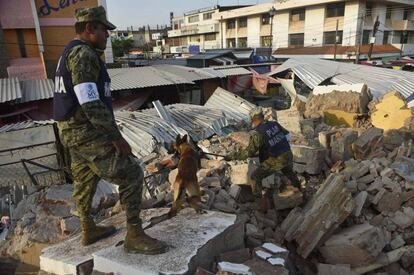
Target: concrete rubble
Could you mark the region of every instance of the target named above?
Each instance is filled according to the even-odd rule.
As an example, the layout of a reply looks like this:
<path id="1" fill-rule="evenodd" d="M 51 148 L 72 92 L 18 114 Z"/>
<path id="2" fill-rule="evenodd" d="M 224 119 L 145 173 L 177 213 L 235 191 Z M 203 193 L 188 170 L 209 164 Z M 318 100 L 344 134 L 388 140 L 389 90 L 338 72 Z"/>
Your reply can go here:
<path id="1" fill-rule="evenodd" d="M 260 163 L 256 157 L 245 161 L 226 161 L 221 157 L 206 154 L 201 161 L 201 167 L 197 174 L 199 184 L 202 190 L 201 205 L 209 214 L 198 216 L 189 208 L 179 214 L 181 229 L 174 219 L 162 222 L 147 230 L 155 236 L 172 243 L 179 253 L 170 259 L 162 255 L 153 261 L 148 258 L 123 254 L 121 247 L 116 245 L 124 238 L 123 221 L 118 221 L 119 232 L 110 239 L 97 245 L 97 249 L 88 252 L 86 257 L 67 264 L 72 268 L 94 260 L 96 274 L 116 271 L 120 274 L 150 274 L 154 270 L 167 274 L 363 274 L 410 274 L 414 272 L 414 155 L 412 145 L 413 134 L 409 131 L 398 129 L 389 130 L 377 125 L 373 127 L 365 118 L 357 123 L 353 116 L 353 128 L 328 122 L 320 117 L 330 113 L 340 117 L 338 111 L 352 111 L 354 116 L 367 115 L 366 91 L 352 95 L 354 100 L 351 105 L 341 105 L 339 109 L 334 108 L 335 102 L 331 101 L 326 113 L 323 104 L 309 103 L 304 109 L 312 107 L 315 115 L 303 116 L 300 111 L 293 108 L 285 111 L 265 110 L 269 119 L 279 119 L 280 123 L 292 132 L 291 146 L 293 155 L 293 167 L 301 182 L 301 189 L 295 188 L 282 173 L 276 173 L 264 179 L 262 185 L 266 190 L 274 189 L 263 210 L 263 201 L 255 201 L 251 176 Z M 16 209 L 17 225 L 6 249 L 9 255 L 16 255 L 18 249 L 23 250 L 29 240 L 33 239 L 39 242 L 64 244 L 64 240 L 70 239 L 73 248 L 76 241 L 79 224 L 71 198 L 70 185 L 39 190 L 26 198 L 26 202 Z M 157 216 L 166 212 L 173 199 L 171 187 L 177 174 L 177 161 L 164 147 L 141 159 L 147 176 L 145 198 L 141 207 Z M 225 156 L 248 145 L 251 133 L 247 132 L 246 122 L 227 128 L 225 136 L 214 135 L 197 141 L 197 145 L 205 152 Z M 94 203 L 94 215 L 100 220 L 110 221 L 122 216 L 122 209 L 115 195 L 106 195 Z M 192 246 L 178 242 L 178 236 L 195 240 Z M 51 259 L 53 248 L 45 249 L 42 260 Z M 233 232 L 234 246 L 227 244 L 224 237 Z M 204 233 L 215 227 L 218 231 L 206 238 Z M 209 220 L 222 221 L 212 227 L 205 223 Z M 48 221 L 39 231 L 39 221 Z M 347 97 L 348 91 L 338 91 Z M 289 115 L 294 115 L 294 119 L 289 120 Z"/>

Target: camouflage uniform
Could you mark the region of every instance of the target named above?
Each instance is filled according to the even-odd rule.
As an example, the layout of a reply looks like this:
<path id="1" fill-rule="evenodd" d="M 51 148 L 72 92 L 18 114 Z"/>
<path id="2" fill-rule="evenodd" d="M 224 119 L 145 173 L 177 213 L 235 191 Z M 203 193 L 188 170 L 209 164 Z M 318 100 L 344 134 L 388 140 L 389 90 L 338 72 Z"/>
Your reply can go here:
<path id="1" fill-rule="evenodd" d="M 118 155 L 112 141 L 121 139 L 121 134 L 115 122 L 113 113 L 100 99 L 80 105 L 73 116 L 66 121 L 58 121 L 59 134 L 63 143 L 68 149 L 71 160 L 71 168 L 74 181 L 74 190 L 73 195 L 81 220 L 89 216 L 92 201 L 98 182 L 102 178 L 119 186 L 120 200 L 126 212 L 128 223 L 139 223 L 139 208 L 142 190 L 143 172 L 139 165 L 132 157 L 124 158 Z M 91 45 L 80 45 L 72 48 L 66 58 L 67 69 L 71 74 L 73 86 L 81 83 L 97 81 L 100 69 L 99 57 Z"/>
<path id="2" fill-rule="evenodd" d="M 271 156 L 262 162 L 261 162 L 259 167 L 252 173 L 252 178 L 255 182 L 254 190 L 256 195 L 260 195 L 262 190 L 261 184 L 263 179 L 267 177 L 276 172 L 280 172 L 284 173 L 295 186 L 299 186 L 299 182 L 295 174 L 292 169 L 293 167 L 293 157 L 291 151 L 284 153 L 277 157 L 273 157 Z M 263 136 L 258 132 L 254 130 L 254 134 L 250 138 L 249 143 L 247 147 L 235 153 L 230 155 L 230 159 L 244 160 L 256 156 L 264 144 Z"/>

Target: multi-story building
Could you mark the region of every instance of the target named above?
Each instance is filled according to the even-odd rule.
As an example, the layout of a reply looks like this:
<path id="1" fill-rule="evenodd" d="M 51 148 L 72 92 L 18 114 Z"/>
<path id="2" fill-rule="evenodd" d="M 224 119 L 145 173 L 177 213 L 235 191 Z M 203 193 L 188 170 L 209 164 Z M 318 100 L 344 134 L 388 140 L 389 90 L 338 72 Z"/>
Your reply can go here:
<path id="1" fill-rule="evenodd" d="M 0 77 L 18 77 L 20 80 L 52 78 L 54 74 L 58 60 L 63 51 L 64 46 L 75 37 L 74 24 L 74 16 L 75 10 L 81 7 L 91 7 L 101 5 L 106 7 L 106 0 L 61 1 L 57 0 L 0 0 L 0 44 L 4 45 L 2 50 L 0 46 L 1 57 L 0 57 Z M 112 48 L 108 39 L 108 46 L 105 52 L 105 58 L 107 62 L 112 62 Z M 4 66 L 7 70 L 1 70 Z"/>
<path id="2" fill-rule="evenodd" d="M 172 50 L 176 47 L 183 47 L 194 46 L 201 50 L 222 48 L 222 40 L 220 36 L 221 30 L 220 18 L 216 16 L 221 12 L 243 7 L 244 6 L 214 6 L 209 8 L 205 8 L 187 12 L 182 16 L 172 18 L 172 30 L 168 32 L 168 37 L 172 39 L 171 43 Z"/>
<path id="3" fill-rule="evenodd" d="M 374 42 L 373 57 L 379 57 L 399 54 L 401 49 L 404 54 L 414 54 L 414 0 L 384 0 L 380 1 L 352 0 L 297 0 L 293 1 L 275 0 L 274 2 L 239 8 L 224 10 L 215 9 L 209 22 L 215 24 L 212 30 L 211 43 L 206 43 L 205 38 L 197 32 L 200 26 L 190 28 L 191 16 L 195 15 L 200 19 L 201 10 L 195 13 L 189 13 L 181 18 L 174 18 L 176 23 L 173 31 L 169 32 L 169 36 L 180 36 L 179 45 L 200 45 L 201 50 L 205 49 L 216 48 L 270 47 L 276 50 L 275 55 L 280 57 L 289 56 L 297 54 L 317 56 L 325 58 L 333 58 L 337 52 L 337 58 L 350 59 L 355 58 L 358 51 L 362 54 L 361 58 L 365 58 L 369 48 L 368 44 Z M 372 34 L 376 28 L 374 39 Z"/>
<path id="4" fill-rule="evenodd" d="M 141 48 L 148 44 L 156 44 L 156 41 L 162 39 L 167 38 L 167 32 L 170 28 L 166 26 L 160 26 L 152 27 L 148 26 L 144 26 L 135 28 L 131 27 L 126 30 L 118 30 L 111 31 L 111 37 L 117 37 L 123 39 L 129 39 L 133 40 L 133 48 Z"/>

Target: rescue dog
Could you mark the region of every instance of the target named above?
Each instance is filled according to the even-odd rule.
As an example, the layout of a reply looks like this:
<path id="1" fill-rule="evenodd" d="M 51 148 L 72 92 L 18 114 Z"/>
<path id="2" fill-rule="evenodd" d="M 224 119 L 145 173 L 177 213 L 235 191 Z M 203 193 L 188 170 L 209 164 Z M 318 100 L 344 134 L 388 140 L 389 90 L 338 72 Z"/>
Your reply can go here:
<path id="1" fill-rule="evenodd" d="M 178 172 L 173 187 L 173 203 L 169 213 L 169 217 L 175 216 L 184 206 L 185 201 L 198 213 L 203 213 L 200 207 L 201 193 L 197 178 L 197 172 L 200 166 L 200 156 L 199 151 L 196 145 L 189 142 L 187 135 L 181 138 L 179 134 L 174 145 L 173 143 L 173 149 L 180 157 L 178 165 Z"/>

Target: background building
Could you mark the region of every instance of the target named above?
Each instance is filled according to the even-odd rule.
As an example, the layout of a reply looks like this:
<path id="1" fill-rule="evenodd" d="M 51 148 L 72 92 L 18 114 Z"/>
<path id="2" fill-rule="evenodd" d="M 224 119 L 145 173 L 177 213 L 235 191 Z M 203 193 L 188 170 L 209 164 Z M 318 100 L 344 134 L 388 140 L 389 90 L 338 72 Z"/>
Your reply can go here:
<path id="1" fill-rule="evenodd" d="M 221 34 L 221 24 L 220 17 L 217 15 L 221 12 L 242 7 L 244 6 L 212 6 L 214 7 L 205 8 L 187 12 L 182 16 L 172 18 L 172 30 L 168 32 L 168 37 L 172 39 L 171 50 L 173 54 L 177 47 L 178 48 L 177 53 L 180 53 L 182 47 L 184 47 L 195 53 L 200 50 L 224 48 L 220 34 Z"/>
<path id="2" fill-rule="evenodd" d="M 225 10 L 217 7 L 189 12 L 182 17 L 174 17 L 173 22 L 173 30 L 168 33 L 169 37 L 178 38 L 178 46 L 185 46 L 198 45 L 201 51 L 209 49 L 220 48 L 268 47 L 274 49 L 276 57 L 285 58 L 294 55 L 309 55 L 324 58 L 334 58 L 335 54 L 338 59 L 355 59 L 359 51 L 361 59 L 367 58 L 370 43 L 373 42 L 372 57 L 378 57 L 395 56 L 414 53 L 414 0 L 355 1 L 321 0 L 315 1 L 298 0 L 294 1 L 280 1 L 244 7 L 232 7 Z"/>
<path id="3" fill-rule="evenodd" d="M 74 16 L 75 10 L 81 7 L 92 7 L 100 5 L 106 7 L 106 0 L 67 1 L 51 0 L 0 0 L 0 22 L 2 34 L 0 37 L 4 46 L 0 69 L 2 66 L 7 68 L 7 76 L 4 71 L 0 77 L 17 77 L 21 80 L 53 78 L 58 59 L 62 52 L 64 47 L 69 41 L 75 37 L 74 24 Z M 105 52 L 105 58 L 108 63 L 113 61 L 111 48 L 109 39 L 107 49 Z"/>

